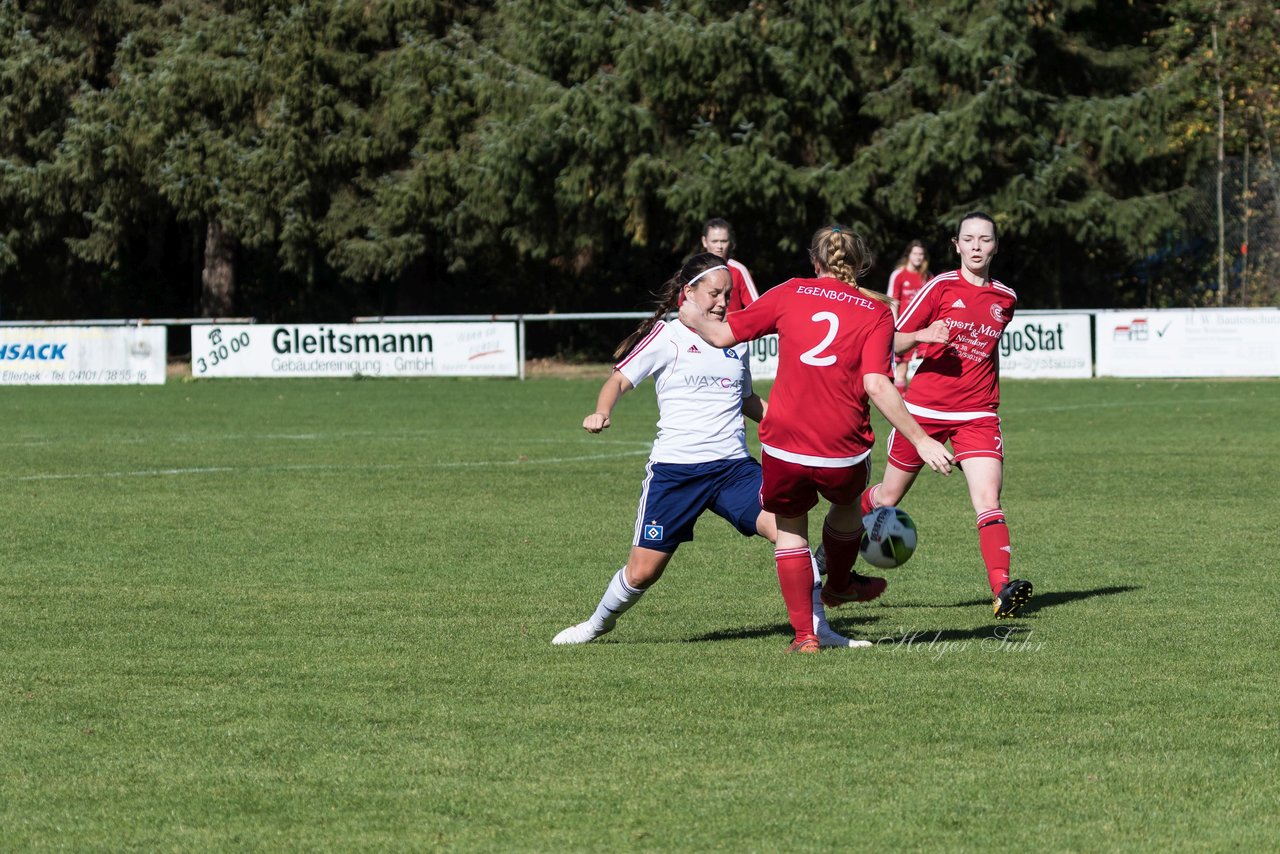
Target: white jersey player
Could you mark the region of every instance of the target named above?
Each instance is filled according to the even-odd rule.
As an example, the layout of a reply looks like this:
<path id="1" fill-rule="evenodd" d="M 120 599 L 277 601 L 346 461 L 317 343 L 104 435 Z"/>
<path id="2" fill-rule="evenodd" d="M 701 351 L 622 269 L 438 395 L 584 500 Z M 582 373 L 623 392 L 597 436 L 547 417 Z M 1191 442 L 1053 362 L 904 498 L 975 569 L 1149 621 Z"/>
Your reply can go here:
<path id="1" fill-rule="evenodd" d="M 709 253 L 693 257 L 667 284 L 657 312 L 618 348 L 625 354 L 599 392 L 595 411 L 583 420 L 583 429 L 596 434 L 610 426 L 613 408 L 621 396 L 651 375 L 655 380 L 659 410 L 658 432 L 646 469 L 628 562 L 615 573 L 591 618 L 561 631 L 552 641 L 557 645 L 586 643 L 614 629 L 618 616 L 633 605 L 661 576 L 680 544 L 692 540 L 695 521 L 709 508 L 744 534 L 776 539 L 774 516 L 760 509 L 761 468 L 746 447 L 744 416 L 760 422 L 768 405 L 752 389 L 747 346 L 713 347 L 679 322 L 665 322 L 661 318 L 674 308 L 680 296 L 723 318 L 732 281 L 722 259 Z M 812 629 L 823 646 L 860 646 L 829 629 L 816 587 L 812 586 Z"/>

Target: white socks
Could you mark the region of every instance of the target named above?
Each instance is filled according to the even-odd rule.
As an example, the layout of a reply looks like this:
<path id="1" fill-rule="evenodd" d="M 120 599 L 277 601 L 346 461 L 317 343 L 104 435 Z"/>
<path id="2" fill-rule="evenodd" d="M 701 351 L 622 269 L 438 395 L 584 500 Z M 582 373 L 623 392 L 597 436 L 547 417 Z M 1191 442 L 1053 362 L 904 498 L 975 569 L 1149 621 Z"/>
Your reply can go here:
<path id="1" fill-rule="evenodd" d="M 591 618 L 586 621 L 567 628 L 558 633 L 552 641 L 553 645 L 567 645 L 587 643 L 610 631 L 615 627 L 618 616 L 627 610 L 638 601 L 645 591 L 632 587 L 625 582 L 625 566 L 615 573 Z"/>
<path id="2" fill-rule="evenodd" d="M 629 586 L 625 579 L 625 565 L 615 573 L 589 622 L 602 633 L 613 629 L 619 616 L 637 602 L 645 591 Z"/>

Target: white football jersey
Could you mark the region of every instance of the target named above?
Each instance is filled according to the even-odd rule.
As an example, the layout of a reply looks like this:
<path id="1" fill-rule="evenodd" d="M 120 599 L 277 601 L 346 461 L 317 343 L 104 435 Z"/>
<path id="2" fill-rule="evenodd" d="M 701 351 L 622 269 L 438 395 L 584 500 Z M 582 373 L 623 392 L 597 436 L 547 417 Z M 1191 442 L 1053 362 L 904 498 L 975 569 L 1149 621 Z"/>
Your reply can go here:
<path id="1" fill-rule="evenodd" d="M 649 456 L 653 462 L 690 464 L 748 457 L 741 402 L 753 393 L 749 363 L 749 344 L 740 344 L 724 349 L 714 347 L 678 321 L 660 322 L 616 367 L 634 387 L 652 374 L 655 380 L 659 410 L 658 433 Z"/>

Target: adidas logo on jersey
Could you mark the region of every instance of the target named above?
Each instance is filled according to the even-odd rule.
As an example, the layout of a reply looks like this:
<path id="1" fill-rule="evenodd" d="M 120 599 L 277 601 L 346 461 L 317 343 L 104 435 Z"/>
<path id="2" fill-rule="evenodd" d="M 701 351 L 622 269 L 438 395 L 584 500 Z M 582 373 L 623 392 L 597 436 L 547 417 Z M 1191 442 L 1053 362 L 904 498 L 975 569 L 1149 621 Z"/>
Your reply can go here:
<path id="1" fill-rule="evenodd" d="M 689 353 L 699 354 L 700 352 L 699 348 L 695 345 L 691 345 L 686 352 Z"/>
<path id="2" fill-rule="evenodd" d="M 966 306 L 962 299 L 958 299 L 952 303 L 951 308 L 966 308 Z"/>

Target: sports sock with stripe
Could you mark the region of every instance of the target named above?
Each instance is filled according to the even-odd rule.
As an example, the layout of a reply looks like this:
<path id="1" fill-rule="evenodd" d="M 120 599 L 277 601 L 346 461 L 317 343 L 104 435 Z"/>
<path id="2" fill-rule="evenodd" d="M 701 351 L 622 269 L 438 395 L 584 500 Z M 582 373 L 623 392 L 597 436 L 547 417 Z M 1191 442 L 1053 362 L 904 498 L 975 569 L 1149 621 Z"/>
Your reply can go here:
<path id="1" fill-rule="evenodd" d="M 814 580 L 814 568 L 811 551 L 807 548 L 777 549 L 774 553 L 781 591 L 797 641 L 816 638 L 814 629 L 812 595 Z"/>
<path id="2" fill-rule="evenodd" d="M 616 623 L 618 616 L 634 605 L 641 597 L 646 590 L 632 587 L 625 580 L 625 565 L 614 575 L 590 620 L 593 627 L 599 631 L 612 629 Z"/>
<path id="3" fill-rule="evenodd" d="M 861 496 L 860 505 L 861 516 L 865 516 L 870 513 L 876 508 L 875 498 L 875 494 L 880 484 L 873 484 L 864 490 Z"/>
<path id="4" fill-rule="evenodd" d="M 977 527 L 980 549 L 986 568 L 989 584 L 995 596 L 1010 579 L 1011 556 L 1010 534 L 1002 510 L 996 509 L 977 514 Z"/>

